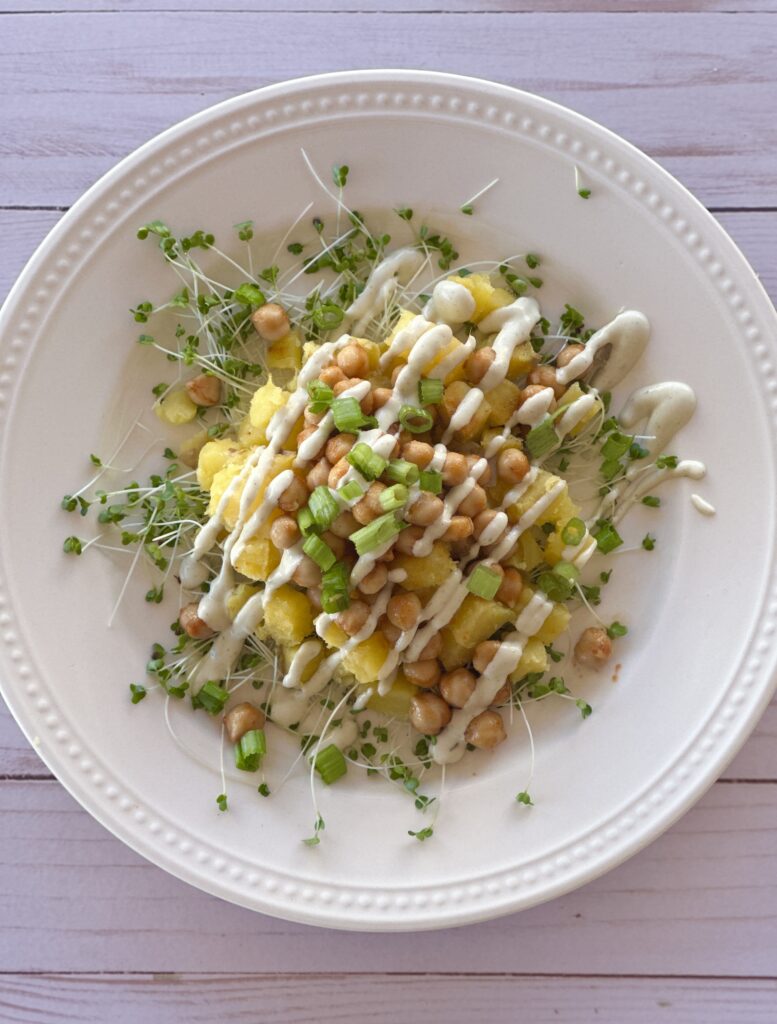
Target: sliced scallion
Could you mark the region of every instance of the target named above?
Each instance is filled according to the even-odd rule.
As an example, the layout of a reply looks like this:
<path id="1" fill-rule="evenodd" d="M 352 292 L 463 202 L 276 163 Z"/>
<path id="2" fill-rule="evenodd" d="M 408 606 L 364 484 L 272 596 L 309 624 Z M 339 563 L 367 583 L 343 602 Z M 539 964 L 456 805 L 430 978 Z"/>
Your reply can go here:
<path id="1" fill-rule="evenodd" d="M 409 405 L 404 405 L 400 408 L 399 415 L 399 421 L 402 427 L 412 433 L 422 433 L 431 429 L 434 423 L 434 418 L 427 410 Z"/>
<path id="2" fill-rule="evenodd" d="M 551 418 L 547 417 L 530 430 L 526 438 L 526 447 L 533 459 L 539 458 L 545 455 L 558 445 L 561 440 L 555 429 Z"/>
<path id="3" fill-rule="evenodd" d="M 389 462 L 384 474 L 388 480 L 410 486 L 418 482 L 420 477 L 420 471 L 418 466 L 406 460 L 400 459 L 394 459 Z"/>
<path id="4" fill-rule="evenodd" d="M 207 681 L 193 697 L 192 701 L 195 708 L 203 708 L 211 715 L 215 716 L 221 712 L 229 699 L 229 692 L 213 681 Z"/>
<path id="5" fill-rule="evenodd" d="M 500 574 L 494 570 L 483 565 L 477 565 L 467 580 L 467 589 L 476 596 L 489 600 L 493 600 L 502 582 L 502 578 Z"/>
<path id="6" fill-rule="evenodd" d="M 334 394 L 330 386 L 319 380 L 314 380 L 309 383 L 307 388 L 310 401 L 309 406 L 312 413 L 321 413 L 327 411 L 330 407 L 334 399 Z"/>
<path id="7" fill-rule="evenodd" d="M 366 554 L 376 549 L 390 540 L 401 532 L 402 526 L 393 513 L 386 513 L 352 534 L 350 540 L 354 545 L 359 556 Z"/>
<path id="8" fill-rule="evenodd" d="M 253 772 L 257 771 L 266 752 L 266 738 L 263 730 L 255 729 L 244 734 L 234 747 L 235 763 L 237 769 L 242 771 Z"/>
<path id="9" fill-rule="evenodd" d="M 598 549 L 606 554 L 614 550 L 622 544 L 623 540 L 611 522 L 605 521 L 593 532 L 593 536 L 596 541 Z"/>
<path id="10" fill-rule="evenodd" d="M 387 460 L 374 451 L 365 442 L 358 442 L 346 456 L 346 460 L 361 473 L 365 479 L 374 480 L 381 476 L 388 464 Z"/>
<path id="11" fill-rule="evenodd" d="M 347 770 L 347 762 L 341 750 L 335 744 L 330 744 L 316 755 L 314 764 L 316 771 L 326 785 L 330 785 L 346 774 Z"/>
<path id="12" fill-rule="evenodd" d="M 365 424 L 365 417 L 362 411 L 358 400 L 351 396 L 334 399 L 331 404 L 331 411 L 333 415 L 334 424 L 338 431 L 356 433 Z"/>
<path id="13" fill-rule="evenodd" d="M 418 387 L 419 399 L 422 405 L 437 404 L 442 400 L 444 387 L 442 380 L 434 378 L 425 378 L 418 381 Z"/>
<path id="14" fill-rule="evenodd" d="M 408 488 L 404 485 L 400 484 L 396 484 L 380 492 L 379 500 L 382 507 L 386 512 L 390 512 L 400 508 L 406 504 L 409 494 Z"/>
<path id="15" fill-rule="evenodd" d="M 309 506 L 305 506 L 297 512 L 297 522 L 302 536 L 306 537 L 315 532 L 319 529 L 312 512 Z"/>
<path id="16" fill-rule="evenodd" d="M 442 493 L 442 474 L 435 470 L 421 470 L 420 475 L 419 482 L 421 490 L 436 494 Z"/>
<path id="17" fill-rule="evenodd" d="M 310 534 L 303 543 L 303 551 L 309 557 L 324 571 L 329 569 L 336 563 L 336 556 L 330 547 L 321 538 L 314 534 Z"/>
<path id="18" fill-rule="evenodd" d="M 340 506 L 337 500 L 327 486 L 321 485 L 314 489 L 310 496 L 308 507 L 317 526 L 325 531 L 340 513 Z"/>
<path id="19" fill-rule="evenodd" d="M 608 437 L 601 449 L 601 454 L 604 459 L 620 459 L 627 453 L 633 441 L 633 437 L 625 435 L 619 432 L 613 432 Z"/>
<path id="20" fill-rule="evenodd" d="M 347 501 L 352 501 L 362 497 L 364 492 L 361 486 L 355 481 L 349 481 L 339 488 L 339 494 Z"/>
<path id="21" fill-rule="evenodd" d="M 561 533 L 562 539 L 565 545 L 576 546 L 581 543 L 585 535 L 586 527 L 582 519 L 575 517 L 567 522 Z"/>

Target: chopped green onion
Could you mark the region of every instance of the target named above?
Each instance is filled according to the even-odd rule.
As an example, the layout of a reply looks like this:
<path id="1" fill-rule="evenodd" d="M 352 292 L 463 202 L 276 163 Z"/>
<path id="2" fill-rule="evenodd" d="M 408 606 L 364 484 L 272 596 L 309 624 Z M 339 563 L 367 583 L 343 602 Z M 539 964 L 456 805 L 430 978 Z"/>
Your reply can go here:
<path id="1" fill-rule="evenodd" d="M 353 433 L 357 432 L 365 424 L 365 417 L 361 409 L 359 402 L 356 398 L 349 396 L 334 399 L 331 405 L 331 409 L 333 416 L 334 424 L 338 431 Z"/>
<path id="2" fill-rule="evenodd" d="M 321 485 L 316 487 L 310 495 L 308 507 L 317 526 L 325 531 L 340 513 L 340 504 L 327 486 Z"/>
<path id="3" fill-rule="evenodd" d="M 332 303 L 324 303 L 315 308 L 310 315 L 316 326 L 325 331 L 331 330 L 337 327 L 341 323 L 344 318 L 344 312 L 342 308 Z"/>
<path id="4" fill-rule="evenodd" d="M 336 614 L 347 609 L 350 605 L 350 598 L 347 591 L 331 590 L 322 589 L 321 602 L 322 610 L 328 614 Z"/>
<path id="5" fill-rule="evenodd" d="M 329 786 L 347 773 L 347 763 L 341 750 L 335 744 L 331 744 L 317 754 L 315 761 L 315 769 L 325 784 Z"/>
<path id="6" fill-rule="evenodd" d="M 379 500 L 384 511 L 389 512 L 393 511 L 405 505 L 408 499 L 409 492 L 407 486 L 400 484 L 396 484 L 380 492 Z"/>
<path id="7" fill-rule="evenodd" d="M 580 574 L 578 568 L 570 562 L 560 561 L 553 567 L 552 572 L 558 576 L 572 583 L 577 581 Z"/>
<path id="8" fill-rule="evenodd" d="M 467 580 L 467 590 L 479 597 L 489 600 L 493 600 L 502 582 L 502 578 L 499 573 L 483 565 L 477 565 Z"/>
<path id="9" fill-rule="evenodd" d="M 418 387 L 419 399 L 422 405 L 435 404 L 439 403 L 442 399 L 443 395 L 443 384 L 442 380 L 434 378 L 425 378 L 418 381 Z"/>
<path id="10" fill-rule="evenodd" d="M 548 453 L 559 444 L 561 440 L 554 428 L 551 417 L 547 417 L 540 423 L 531 429 L 526 438 L 526 446 L 532 458 L 538 458 Z"/>
<path id="11" fill-rule="evenodd" d="M 257 771 L 266 752 L 266 739 L 264 731 L 260 729 L 253 729 L 244 734 L 234 747 L 235 763 L 238 770 L 253 772 Z"/>
<path id="12" fill-rule="evenodd" d="M 633 441 L 633 437 L 617 432 L 610 434 L 601 449 L 601 454 L 604 459 L 619 459 L 624 456 L 629 449 Z"/>
<path id="13" fill-rule="evenodd" d="M 563 541 L 565 545 L 576 546 L 581 543 L 585 535 L 586 529 L 585 524 L 580 518 L 576 517 L 569 521 L 563 529 L 561 535 Z"/>
<path id="14" fill-rule="evenodd" d="M 606 554 L 614 550 L 622 544 L 623 540 L 611 522 L 605 521 L 599 527 L 593 534 L 599 550 Z"/>
<path id="15" fill-rule="evenodd" d="M 427 410 L 406 404 L 401 407 L 399 413 L 399 421 L 402 427 L 412 433 L 421 433 L 428 430 L 433 426 L 434 420 L 433 416 Z"/>
<path id="16" fill-rule="evenodd" d="M 339 492 L 343 499 L 349 502 L 362 497 L 364 492 L 361 486 L 355 481 L 349 481 L 339 488 Z"/>
<path id="17" fill-rule="evenodd" d="M 418 482 L 420 477 L 420 471 L 418 466 L 406 460 L 400 459 L 394 459 L 389 461 L 385 474 L 390 481 L 403 484 L 409 486 Z"/>
<path id="18" fill-rule="evenodd" d="M 436 494 L 442 493 L 442 474 L 435 470 L 422 470 L 420 473 L 420 486 L 421 490 Z"/>
<path id="19" fill-rule="evenodd" d="M 334 399 L 334 394 L 330 386 L 319 380 L 314 380 L 309 383 L 307 388 L 310 400 L 310 410 L 314 413 L 321 413 L 327 411 L 330 407 Z"/>
<path id="20" fill-rule="evenodd" d="M 387 460 L 374 451 L 365 442 L 361 442 L 356 444 L 346 456 L 346 460 L 368 480 L 375 480 L 384 472 L 388 464 Z"/>
<path id="21" fill-rule="evenodd" d="M 303 543 L 303 551 L 307 555 L 324 571 L 329 569 L 336 563 L 336 556 L 330 547 L 319 537 L 314 534 L 310 534 Z"/>
<path id="22" fill-rule="evenodd" d="M 316 532 L 319 528 L 317 523 L 309 506 L 305 506 L 298 511 L 297 516 L 297 520 L 298 526 L 303 537 L 306 537 Z"/>
<path id="23" fill-rule="evenodd" d="M 213 681 L 209 681 L 204 684 L 193 698 L 193 704 L 195 708 L 204 708 L 210 715 L 215 716 L 221 712 L 229 699 L 229 692 Z"/>
<path id="24" fill-rule="evenodd" d="M 349 580 L 349 573 L 345 563 L 336 563 L 322 574 L 322 609 L 330 615 L 349 608 L 350 600 L 348 592 Z"/>
<path id="25" fill-rule="evenodd" d="M 402 529 L 402 525 L 396 518 L 393 513 L 386 513 L 352 534 L 350 540 L 354 545 L 359 556 L 366 554 L 378 548 L 399 534 Z"/>

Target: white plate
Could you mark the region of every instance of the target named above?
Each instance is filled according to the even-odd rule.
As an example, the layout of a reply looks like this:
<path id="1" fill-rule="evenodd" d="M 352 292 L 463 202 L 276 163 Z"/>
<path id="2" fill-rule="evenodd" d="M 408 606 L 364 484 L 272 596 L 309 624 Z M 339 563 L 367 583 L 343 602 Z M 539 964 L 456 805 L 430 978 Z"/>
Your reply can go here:
<path id="1" fill-rule="evenodd" d="M 162 134 L 107 174 L 62 220 L 27 266 L 3 309 L 1 339 L 2 495 L 0 606 L 2 694 L 43 759 L 85 808 L 125 842 L 173 874 L 226 899 L 285 918 L 357 930 L 432 928 L 492 917 L 546 900 L 593 878 L 642 847 L 678 817 L 716 777 L 752 728 L 772 692 L 777 591 L 774 572 L 775 378 L 774 311 L 751 269 L 721 228 L 683 188 L 643 154 L 585 118 L 541 99 L 490 83 L 433 73 L 390 71 L 336 74 L 278 85 L 223 103 Z M 515 804 L 528 762 L 525 738 L 503 745 L 493 758 L 467 762 L 451 779 L 434 839 L 421 845 L 406 835 L 425 820 L 402 793 L 354 773 L 320 797 L 327 830 L 318 849 L 301 844 L 313 821 L 304 772 L 268 801 L 232 781 L 230 813 L 217 812 L 218 775 L 171 743 L 155 697 L 132 708 L 126 684 L 139 678 L 150 642 L 164 635 L 174 612 L 143 603 L 146 581 L 135 577 L 112 630 L 105 624 L 124 574 L 94 552 L 79 561 L 60 555 L 62 538 L 83 523 L 59 510 L 59 498 L 88 474 L 87 454 L 107 446 L 143 405 L 161 367 L 136 345 L 127 309 L 143 298 L 161 298 L 171 290 L 152 248 L 134 240 L 135 227 L 157 216 L 186 230 L 205 225 L 224 238 L 246 217 L 271 236 L 284 229 L 311 198 L 324 217 L 333 211 L 299 158 L 302 143 L 320 168 L 349 163 L 349 203 L 366 213 L 408 204 L 457 237 L 464 257 L 535 250 L 544 255 L 542 302 L 555 311 L 568 300 L 600 323 L 626 305 L 646 311 L 654 327 L 652 346 L 626 386 L 667 378 L 688 381 L 699 394 L 699 413 L 678 440 L 679 451 L 709 464 L 709 478 L 696 488 L 718 508 L 717 517 L 705 520 L 689 503 L 690 483 L 680 481 L 655 519 L 656 551 L 619 555 L 604 613 L 630 623 L 631 635 L 619 645 L 620 679 L 582 683 L 595 714 L 583 724 L 573 708 L 542 706 L 533 715 L 538 751 L 532 809 Z M 474 218 L 458 215 L 458 205 L 497 175 L 501 182 L 479 202 Z M 196 726 L 186 740 L 210 757 L 212 736 Z M 594 195 L 585 203 L 575 191 L 574 165 Z M 645 521 L 627 529 L 638 542 Z"/>

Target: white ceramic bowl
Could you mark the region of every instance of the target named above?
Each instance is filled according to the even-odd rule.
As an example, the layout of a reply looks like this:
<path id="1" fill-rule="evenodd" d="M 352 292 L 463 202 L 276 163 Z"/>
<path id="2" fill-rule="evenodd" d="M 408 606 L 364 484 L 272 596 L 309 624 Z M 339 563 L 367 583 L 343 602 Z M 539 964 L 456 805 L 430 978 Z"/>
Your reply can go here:
<path id="1" fill-rule="evenodd" d="M 2 690 L 13 713 L 50 768 L 90 813 L 145 857 L 204 890 L 258 910 L 295 920 L 353 929 L 421 929 L 480 920 L 537 903 L 580 885 L 626 858 L 673 822 L 713 781 L 753 727 L 772 692 L 777 604 L 774 556 L 775 476 L 775 313 L 754 274 L 721 228 L 677 182 L 632 146 L 579 115 L 539 98 L 491 83 L 425 72 L 378 71 L 329 75 L 269 87 L 208 109 L 148 143 L 98 182 L 60 222 L 25 269 L 2 311 L 0 399 L 2 517 L 0 590 Z M 563 300 L 581 306 L 599 323 L 625 306 L 645 310 L 655 329 L 649 352 L 626 385 L 676 377 L 693 385 L 699 396 L 698 415 L 677 442 L 682 454 L 706 461 L 710 477 L 698 488 L 718 509 L 716 518 L 704 519 L 691 506 L 685 481 L 665 497 L 655 552 L 620 555 L 604 611 L 632 625 L 620 647 L 621 679 L 582 683 L 595 714 L 582 724 L 573 708 L 539 706 L 532 715 L 538 750 L 532 809 L 515 804 L 528 761 L 524 738 L 503 745 L 492 758 L 468 761 L 451 777 L 433 842 L 418 844 L 406 834 L 425 822 L 401 792 L 354 774 L 320 796 L 327 830 L 318 849 L 300 843 L 313 824 L 304 772 L 267 801 L 233 781 L 230 812 L 217 811 L 218 775 L 169 741 L 159 699 L 132 708 L 126 685 L 140 676 L 150 642 L 164 635 L 173 613 L 142 602 L 147 582 L 136 576 L 111 630 L 105 624 L 124 574 L 102 555 L 70 560 L 60 554 L 62 538 L 81 526 L 59 509 L 59 498 L 88 474 L 87 454 L 107 447 L 145 403 L 161 368 L 134 344 L 128 307 L 171 290 L 151 249 L 134 240 L 135 227 L 157 216 L 185 230 L 206 225 L 224 238 L 234 223 L 253 217 L 259 233 L 277 236 L 311 198 L 324 217 L 333 211 L 299 158 L 303 143 L 318 167 L 349 163 L 348 201 L 367 215 L 407 204 L 456 236 L 464 259 L 532 250 L 544 255 L 542 303 L 557 311 Z M 457 212 L 461 203 L 494 177 L 501 178 L 468 219 Z M 575 193 L 574 165 L 594 194 L 586 203 Z M 190 743 L 200 752 L 212 741 L 194 725 Z M 639 542 L 644 519 L 627 532 Z"/>

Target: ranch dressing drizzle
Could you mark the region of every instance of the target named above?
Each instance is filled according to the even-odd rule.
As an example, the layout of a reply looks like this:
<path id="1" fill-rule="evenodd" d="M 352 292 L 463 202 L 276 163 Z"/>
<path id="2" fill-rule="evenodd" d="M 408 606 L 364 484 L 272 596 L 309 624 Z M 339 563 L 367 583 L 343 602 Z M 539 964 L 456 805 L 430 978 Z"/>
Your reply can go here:
<path id="1" fill-rule="evenodd" d="M 489 559 L 499 563 L 503 558 L 507 556 L 516 543 L 523 532 L 535 523 L 542 514 L 562 492 L 566 485 L 565 481 L 559 480 L 551 489 L 531 506 L 511 529 L 507 531 L 502 539 L 489 554 Z"/>
<path id="2" fill-rule="evenodd" d="M 579 378 L 590 369 L 597 354 L 609 346 L 611 350 L 604 366 L 596 372 L 595 379 L 598 390 L 609 390 L 621 381 L 642 355 L 650 336 L 650 323 L 643 313 L 635 311 L 624 311 L 616 316 L 612 321 L 593 334 L 582 352 L 573 357 L 567 365 L 557 370 L 557 381 L 565 385 Z"/>
<path id="3" fill-rule="evenodd" d="M 384 431 L 397 420 L 402 404 L 418 405 L 418 383 L 425 368 L 439 352 L 449 344 L 453 336 L 450 326 L 442 324 L 429 326 L 417 339 L 410 352 L 407 362 L 400 372 L 394 386 L 391 398 L 377 412 L 376 417 L 380 428 Z"/>
<path id="4" fill-rule="evenodd" d="M 431 378 L 442 380 L 444 381 L 453 370 L 466 360 L 475 349 L 476 343 L 474 336 L 470 335 L 467 340 L 463 345 L 455 347 L 453 351 L 444 356 L 437 365 L 428 370 L 427 375 Z"/>
<path id="5" fill-rule="evenodd" d="M 509 305 L 495 309 L 484 318 L 478 325 L 481 331 L 487 334 L 499 331 L 491 344 L 495 354 L 494 360 L 479 385 L 483 392 L 487 392 L 495 388 L 505 379 L 513 352 L 518 345 L 528 340 L 532 330 L 540 318 L 540 310 L 536 301 L 531 298 L 521 297 Z"/>
<path id="6" fill-rule="evenodd" d="M 472 720 L 491 706 L 499 690 L 505 683 L 509 675 L 517 667 L 528 639 L 538 631 L 553 609 L 553 604 L 540 594 L 535 593 L 517 619 L 515 628 L 501 643 L 494 656 L 478 680 L 473 692 L 463 707 L 454 711 L 450 723 L 438 736 L 436 744 L 432 748 L 433 759 L 439 764 L 448 764 L 460 760 L 465 751 L 465 732 Z"/>
<path id="7" fill-rule="evenodd" d="M 490 458 L 498 453 L 512 434 L 512 428 L 517 425 L 533 426 L 540 422 L 547 414 L 554 399 L 553 388 L 547 387 L 524 401 L 507 422 L 500 434 L 495 435 L 487 444 L 485 450 L 486 457 Z"/>
<path id="8" fill-rule="evenodd" d="M 403 328 L 397 332 L 386 350 L 380 357 L 379 366 L 384 369 L 392 360 L 405 352 L 413 346 L 415 342 L 424 332 L 432 327 L 433 323 L 418 315 Z"/>
<path id="9" fill-rule="evenodd" d="M 699 495 L 694 493 L 695 494 L 691 494 L 691 502 L 696 509 L 702 514 L 706 516 L 712 516 L 716 514 L 716 510 L 714 506 Z"/>
<path id="10" fill-rule="evenodd" d="M 297 455 L 293 464 L 298 467 L 316 457 L 334 429 L 334 418 L 331 410 L 326 412 L 313 433 L 298 445 Z M 342 398 L 351 397 L 361 400 L 371 391 L 370 381 L 364 380 L 343 391 L 338 397 Z"/>
<path id="11" fill-rule="evenodd" d="M 476 308 L 475 299 L 469 290 L 463 285 L 454 281 L 444 280 L 437 283 L 433 289 L 432 296 L 424 308 L 423 315 L 428 320 L 445 323 L 452 327 L 458 326 L 470 320 Z"/>
<path id="12" fill-rule="evenodd" d="M 296 477 L 290 468 L 279 473 L 267 486 L 261 503 L 252 515 L 248 518 L 230 552 L 230 559 L 233 565 L 244 551 L 247 543 L 259 530 L 269 516 L 272 510 L 277 507 L 278 501 L 283 493 L 291 484 Z"/>
<path id="13" fill-rule="evenodd" d="M 404 284 L 421 268 L 426 258 L 421 251 L 410 248 L 403 248 L 387 257 L 373 269 L 363 290 L 346 311 L 346 323 L 353 323 L 351 334 L 359 335 L 375 315 L 383 309 L 387 296 L 383 290 L 385 285 L 395 279 L 393 287 L 398 281 Z"/>
<path id="14" fill-rule="evenodd" d="M 555 428 L 558 434 L 562 436 L 574 429 L 596 406 L 598 395 L 588 393 L 573 401 L 569 405 L 556 422 Z"/>
<path id="15" fill-rule="evenodd" d="M 302 677 L 306 668 L 317 658 L 324 648 L 322 642 L 318 639 L 310 639 L 305 641 L 298 647 L 293 656 L 282 682 L 283 687 L 290 688 L 299 688 L 302 684 Z"/>
<path id="16" fill-rule="evenodd" d="M 459 506 L 472 491 L 480 478 L 487 470 L 489 463 L 482 457 L 474 465 L 471 470 L 471 475 L 461 484 L 450 489 L 443 500 L 443 512 L 439 519 L 429 525 L 413 547 L 412 554 L 417 557 L 429 554 L 433 547 L 434 542 L 443 535 L 451 524 L 452 518 Z"/>
<path id="17" fill-rule="evenodd" d="M 451 439 L 454 433 L 470 423 L 482 403 L 484 396 L 484 391 L 477 387 L 473 387 L 466 394 L 452 415 L 448 426 L 443 436 L 443 443 L 447 444 Z"/>

